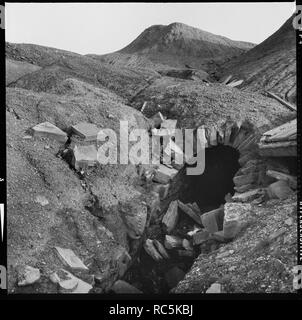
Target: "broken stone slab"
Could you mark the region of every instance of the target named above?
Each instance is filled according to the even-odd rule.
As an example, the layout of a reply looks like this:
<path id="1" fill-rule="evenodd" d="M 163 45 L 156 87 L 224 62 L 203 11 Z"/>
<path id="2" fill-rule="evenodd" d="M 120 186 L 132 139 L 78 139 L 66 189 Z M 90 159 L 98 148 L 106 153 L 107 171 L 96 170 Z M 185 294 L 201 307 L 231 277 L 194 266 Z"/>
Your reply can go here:
<path id="1" fill-rule="evenodd" d="M 161 242 L 155 239 L 154 241 L 153 239 L 153 243 L 155 247 L 158 251 L 165 259 L 169 259 L 170 257 L 168 253 L 164 247 L 161 243 Z"/>
<path id="2" fill-rule="evenodd" d="M 92 289 L 92 285 L 76 277 L 69 272 L 63 269 L 60 269 L 60 270 L 54 273 L 50 276 L 50 280 L 54 283 L 58 284 L 60 288 L 60 292 L 63 293 L 75 293 L 84 294 L 88 293 Z"/>
<path id="3" fill-rule="evenodd" d="M 85 169 L 88 167 L 96 166 L 97 162 L 97 150 L 95 145 L 89 145 L 85 146 L 81 145 L 75 145 L 72 151 L 72 158 L 71 163 L 72 165 L 76 170 Z"/>
<path id="4" fill-rule="evenodd" d="M 218 293 L 222 293 L 222 288 L 221 284 L 217 283 L 213 283 L 206 291 L 205 293 L 212 293 L 216 294 Z"/>
<path id="5" fill-rule="evenodd" d="M 233 177 L 233 181 L 236 187 L 239 186 L 245 185 L 253 183 L 257 180 L 258 176 L 258 173 L 250 173 L 245 175 L 245 174 Z"/>
<path id="6" fill-rule="evenodd" d="M 171 250 L 175 248 L 182 248 L 182 239 L 179 237 L 170 235 L 166 235 L 164 244 L 166 249 Z"/>
<path id="7" fill-rule="evenodd" d="M 142 114 L 143 113 L 147 105 L 147 101 L 144 101 L 143 105 L 141 109 Z"/>
<path id="8" fill-rule="evenodd" d="M 296 190 L 297 188 L 297 178 L 293 176 L 280 172 L 272 170 L 267 170 L 266 173 L 266 175 L 273 178 L 277 180 L 283 180 L 287 182 L 292 189 Z"/>
<path id="9" fill-rule="evenodd" d="M 211 211 L 206 213 L 201 216 L 202 225 L 206 228 L 205 229 L 211 233 L 218 231 L 218 227 L 216 219 L 216 217 L 215 213 Z"/>
<path id="10" fill-rule="evenodd" d="M 276 198 L 283 200 L 289 197 L 293 194 L 293 190 L 289 187 L 288 182 L 283 180 L 280 180 L 268 186 L 267 191 L 269 197 L 273 199 Z"/>
<path id="11" fill-rule="evenodd" d="M 179 200 L 178 201 L 178 205 L 181 210 L 185 213 L 198 224 L 201 225 L 202 225 L 201 219 L 200 216 L 187 205 L 183 203 Z"/>
<path id="12" fill-rule="evenodd" d="M 251 190 L 243 193 L 238 194 L 236 193 L 232 198 L 233 201 L 236 202 L 249 202 L 264 195 L 265 192 L 264 191 L 262 188 L 258 188 L 258 189 Z"/>
<path id="13" fill-rule="evenodd" d="M 121 280 L 117 280 L 110 289 L 110 291 L 112 291 L 117 294 L 142 294 L 143 292 L 133 286 L 125 281 Z"/>
<path id="14" fill-rule="evenodd" d="M 43 122 L 33 127 L 31 130 L 34 137 L 44 137 L 55 140 L 59 142 L 64 143 L 66 142 L 68 138 L 66 133 L 51 123 L 49 122 Z"/>
<path id="15" fill-rule="evenodd" d="M 73 251 L 74 250 L 57 247 L 54 247 L 61 261 L 67 266 L 74 270 L 84 271 L 88 271 L 89 270 L 87 266 L 85 266 L 85 265 L 79 257 L 77 257 Z"/>
<path id="16" fill-rule="evenodd" d="M 234 87 L 236 87 L 242 84 L 243 82 L 243 80 L 237 80 L 239 81 L 234 81 L 227 84 L 227 86 Z"/>
<path id="17" fill-rule="evenodd" d="M 193 203 L 189 204 L 188 205 L 193 209 L 191 210 L 195 211 L 195 213 L 199 215 L 200 217 L 201 213 L 200 209 L 196 202 Z"/>
<path id="18" fill-rule="evenodd" d="M 282 142 L 277 142 L 264 144 L 258 143 L 259 149 L 259 153 L 261 156 L 268 157 L 280 157 L 297 156 L 297 141 L 286 141 Z"/>
<path id="19" fill-rule="evenodd" d="M 275 94 L 271 92 L 267 91 L 266 91 L 269 97 L 270 95 L 270 97 L 275 99 L 285 106 L 290 110 L 293 111 L 297 111 L 296 106 L 295 106 L 292 104 L 286 101 Z"/>
<path id="20" fill-rule="evenodd" d="M 161 112 L 157 112 L 154 116 L 151 117 L 153 118 L 151 118 L 153 122 L 153 127 L 159 129 L 161 125 L 161 124 L 165 119 Z"/>
<path id="21" fill-rule="evenodd" d="M 25 286 L 33 284 L 39 281 L 41 275 L 39 269 L 26 265 L 26 266 L 19 267 L 18 274 L 18 286 Z"/>
<path id="22" fill-rule="evenodd" d="M 86 141 L 96 141 L 98 136 L 99 131 L 100 133 L 100 128 L 98 128 L 95 124 L 83 122 L 80 123 L 75 125 L 74 124 L 71 128 L 72 132 L 79 136 Z"/>
<path id="23" fill-rule="evenodd" d="M 169 287 L 170 288 L 174 288 L 180 281 L 184 279 L 185 275 L 184 271 L 179 268 L 176 266 L 175 266 L 167 272 L 165 274 L 165 279 Z"/>
<path id="24" fill-rule="evenodd" d="M 178 221 L 178 201 L 176 200 L 170 203 L 167 211 L 163 217 L 162 222 L 162 223 L 164 226 L 166 232 L 170 233 L 175 227 Z"/>
<path id="25" fill-rule="evenodd" d="M 152 257 L 155 261 L 159 261 L 163 259 L 163 258 L 159 252 L 157 250 L 153 243 L 153 240 L 149 239 L 147 239 L 144 244 L 143 246 L 147 254 Z"/>
<path id="26" fill-rule="evenodd" d="M 160 200 L 162 200 L 166 198 L 169 192 L 170 184 L 165 184 L 154 183 L 152 186 L 152 191 L 158 193 Z"/>
<path id="27" fill-rule="evenodd" d="M 251 205 L 249 204 L 237 203 L 234 202 L 230 203 L 226 203 L 224 206 L 224 220 L 223 225 L 224 237 L 227 239 L 232 239 L 237 235 L 240 230 L 241 223 L 244 215 L 251 211 Z"/>
<path id="28" fill-rule="evenodd" d="M 199 245 L 206 241 L 210 238 L 210 232 L 208 230 L 204 229 L 198 232 L 193 235 L 193 245 Z"/>
<path id="29" fill-rule="evenodd" d="M 153 181 L 164 184 L 167 184 L 176 176 L 178 172 L 176 169 L 172 168 L 168 168 L 167 166 L 160 164 L 158 169 L 154 172 Z"/>
<path id="30" fill-rule="evenodd" d="M 205 213 L 204 212 L 201 216 L 202 225 L 211 233 L 213 233 L 217 231 L 221 228 L 222 228 L 224 213 L 223 207 L 221 207 Z"/>
<path id="31" fill-rule="evenodd" d="M 227 75 L 229 76 L 225 76 L 220 80 L 221 84 L 226 84 L 231 80 L 233 76 L 231 75 Z"/>

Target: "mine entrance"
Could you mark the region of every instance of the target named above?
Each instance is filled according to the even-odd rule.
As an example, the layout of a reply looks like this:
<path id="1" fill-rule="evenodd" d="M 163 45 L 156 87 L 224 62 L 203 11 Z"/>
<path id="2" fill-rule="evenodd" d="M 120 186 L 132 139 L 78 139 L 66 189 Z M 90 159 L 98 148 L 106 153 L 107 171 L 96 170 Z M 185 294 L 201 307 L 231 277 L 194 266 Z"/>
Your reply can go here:
<path id="1" fill-rule="evenodd" d="M 180 178 L 180 187 L 177 191 L 178 195 L 178 199 L 184 203 L 192 203 L 196 202 L 202 214 L 206 212 L 217 208 L 225 203 L 225 196 L 228 194 L 232 195 L 235 193 L 233 179 L 235 173 L 239 170 L 240 166 L 238 161 L 239 157 L 239 152 L 235 149 L 228 146 L 221 145 L 206 149 L 205 158 L 205 170 L 203 174 L 198 176 L 189 176 L 185 174 L 186 170 L 182 170 L 183 174 Z M 185 275 L 191 267 L 196 257 L 204 250 L 216 250 L 211 247 L 203 248 L 199 245 L 193 245 L 191 237 L 188 237 L 188 231 L 192 230 L 197 223 L 184 213 L 180 213 L 179 220 L 176 227 L 171 234 L 191 242 L 193 252 L 193 256 L 181 256 L 177 253 L 177 249 L 168 251 L 171 258 L 162 260 L 155 262 L 142 248 L 138 257 L 125 276 L 124 279 L 147 294 L 158 293 L 164 294 L 169 292 Z M 152 239 L 157 239 L 163 244 L 165 235 L 161 227 L 161 223 L 159 221 L 156 225 L 151 225 L 147 235 Z M 151 232 L 154 227 L 158 232 Z"/>
<path id="2" fill-rule="evenodd" d="M 185 180 L 186 190 L 183 195 L 185 202 L 196 202 L 203 213 L 204 212 L 214 209 L 225 203 L 225 197 L 228 193 L 232 195 L 235 193 L 233 179 L 235 173 L 239 170 L 240 166 L 238 161 L 239 157 L 239 152 L 230 146 L 218 145 L 218 146 L 206 149 L 205 158 L 205 169 L 202 175 L 190 176 L 186 176 Z"/>

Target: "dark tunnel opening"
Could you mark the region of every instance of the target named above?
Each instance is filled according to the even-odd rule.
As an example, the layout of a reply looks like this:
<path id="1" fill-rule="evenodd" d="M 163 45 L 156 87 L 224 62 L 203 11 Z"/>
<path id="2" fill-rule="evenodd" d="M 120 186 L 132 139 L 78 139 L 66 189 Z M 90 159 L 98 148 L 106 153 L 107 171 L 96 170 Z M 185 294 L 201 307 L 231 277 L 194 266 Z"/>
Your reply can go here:
<path id="1" fill-rule="evenodd" d="M 239 161 L 239 152 L 230 146 L 218 145 L 219 146 L 205 149 L 205 168 L 203 174 L 194 176 L 195 175 L 186 175 L 185 180 L 187 188 L 186 195 L 186 201 L 191 203 L 196 202 L 203 213 L 204 212 L 214 209 L 225 203 L 225 196 L 230 193 L 232 196 L 235 192 L 233 178 L 240 167 Z"/>
<path id="2" fill-rule="evenodd" d="M 202 213 L 218 208 L 220 205 L 225 203 L 225 197 L 229 192 L 232 196 L 235 192 L 234 188 L 233 177 L 240 168 L 239 161 L 239 152 L 235 149 L 228 146 L 220 145 L 212 148 L 207 148 L 205 152 L 205 169 L 202 175 L 194 176 L 185 175 L 180 178 L 181 186 L 178 192 L 179 199 L 185 203 L 191 203 L 196 202 Z M 124 279 L 146 293 L 168 293 L 171 288 L 175 286 L 182 274 L 184 275 L 190 268 L 195 258 L 199 254 L 200 250 L 199 246 L 194 246 L 194 255 L 190 257 L 179 256 L 176 250 L 169 251 L 170 259 L 156 262 L 142 249 L 138 258 L 126 274 Z M 194 223 L 189 216 L 181 214 L 178 223 L 177 228 L 171 233 L 182 238 L 186 238 L 187 231 L 191 229 Z M 164 244 L 164 239 L 165 233 L 161 230 L 156 238 Z M 171 286 L 169 282 L 169 276 L 176 282 Z M 157 229 L 162 227 L 158 224 Z"/>

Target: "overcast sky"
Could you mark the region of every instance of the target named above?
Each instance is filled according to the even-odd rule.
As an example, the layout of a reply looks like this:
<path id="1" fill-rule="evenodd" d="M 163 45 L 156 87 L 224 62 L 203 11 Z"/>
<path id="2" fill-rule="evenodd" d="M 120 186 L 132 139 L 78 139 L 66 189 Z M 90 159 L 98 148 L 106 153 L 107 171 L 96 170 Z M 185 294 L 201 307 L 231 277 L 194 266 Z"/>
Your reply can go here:
<path id="1" fill-rule="evenodd" d="M 83 54 L 92 53 L 102 54 L 112 52 L 123 48 L 136 38 L 144 29 L 155 24 L 169 24 L 173 22 L 180 22 L 217 34 L 236 40 L 260 43 L 278 29 L 290 16 L 294 11 L 295 6 L 294 2 L 282 3 L 258 3 L 253 3 L 111 3 L 32 3 L 5 3 L 6 13 L 5 21 L 6 27 L 6 41 L 18 43 L 31 43 L 63 49 Z"/>

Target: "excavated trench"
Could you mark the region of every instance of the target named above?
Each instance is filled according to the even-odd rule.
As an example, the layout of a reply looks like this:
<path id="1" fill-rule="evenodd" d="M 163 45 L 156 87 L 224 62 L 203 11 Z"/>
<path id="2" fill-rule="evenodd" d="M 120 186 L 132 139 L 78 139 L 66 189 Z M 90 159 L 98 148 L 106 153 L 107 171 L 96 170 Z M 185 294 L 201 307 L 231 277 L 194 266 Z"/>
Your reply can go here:
<path id="1" fill-rule="evenodd" d="M 218 145 L 218 146 L 206 149 L 205 160 L 205 169 L 203 175 L 193 176 L 189 176 L 185 174 L 186 170 L 183 170 L 179 173 L 181 176 L 179 180 L 181 185 L 177 193 L 177 198 L 184 203 L 197 203 L 201 213 L 216 209 L 226 202 L 225 198 L 228 194 L 233 195 L 235 191 L 234 186 L 233 177 L 240 167 L 239 161 L 239 152 L 230 146 Z M 202 250 L 200 246 L 194 246 L 194 254 L 190 257 L 178 255 L 177 250 L 167 250 L 171 258 L 155 261 L 149 256 L 144 249 L 141 250 L 132 266 L 128 270 L 123 279 L 145 293 L 149 294 L 156 293 L 164 294 L 169 292 L 185 275 L 190 269 L 196 257 L 200 254 Z M 185 214 L 181 213 L 176 227 L 171 234 L 181 238 L 191 240 L 187 234 L 196 224 L 192 219 Z M 160 218 L 153 225 L 151 224 L 147 233 L 152 239 L 156 239 L 164 244 L 165 233 L 161 225 Z"/>

